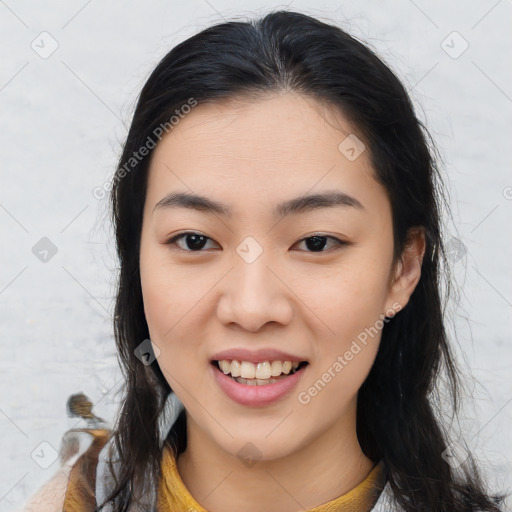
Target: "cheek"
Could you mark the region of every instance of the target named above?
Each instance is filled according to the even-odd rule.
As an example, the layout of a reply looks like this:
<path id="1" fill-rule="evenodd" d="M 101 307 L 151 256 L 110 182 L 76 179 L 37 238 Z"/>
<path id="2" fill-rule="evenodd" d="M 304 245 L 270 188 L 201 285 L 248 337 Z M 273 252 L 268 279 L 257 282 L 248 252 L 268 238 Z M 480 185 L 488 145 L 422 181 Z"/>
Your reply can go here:
<path id="1" fill-rule="evenodd" d="M 180 304 L 179 297 L 176 293 L 176 290 L 169 287 L 167 281 L 167 276 L 160 272 L 156 265 L 145 265 L 141 262 L 141 284 L 145 315 L 152 340 L 160 345 L 166 340 L 166 335 L 173 325 L 173 319 L 171 315 Z"/>
<path id="2" fill-rule="evenodd" d="M 194 365 L 198 364 L 200 353 L 199 337 L 191 336 L 185 336 L 186 328 L 190 329 L 189 322 L 194 322 L 194 310 L 193 305 L 199 301 L 191 297 L 190 288 L 172 279 L 173 276 L 179 281 L 179 276 L 170 275 L 169 270 L 154 264 L 146 267 L 141 260 L 141 281 L 145 314 L 150 338 L 160 351 L 156 361 L 168 383 L 181 401 L 189 406 L 187 399 L 188 393 L 199 394 L 203 379 L 196 376 L 204 375 L 204 371 L 199 372 Z"/>
<path id="3" fill-rule="evenodd" d="M 324 326 L 327 339 L 334 345 L 347 341 L 347 336 L 356 335 L 360 331 L 375 324 L 383 311 L 388 293 L 387 278 L 387 269 L 383 262 L 369 259 L 355 254 L 340 265 L 302 279 L 304 285 L 301 292 L 305 302 Z"/>
<path id="4" fill-rule="evenodd" d="M 178 273 L 173 271 L 165 262 L 160 250 L 154 247 L 147 247 L 141 244 L 140 264 L 141 286 L 146 321 L 148 325 L 150 339 L 160 348 L 161 354 L 158 358 L 159 363 L 165 362 L 166 366 L 170 366 L 172 359 L 168 357 L 177 333 L 179 325 L 178 321 L 180 317 L 184 316 L 187 304 L 183 301 L 187 298 L 179 290 L 187 289 L 182 282 L 183 277 Z"/>
<path id="5" fill-rule="evenodd" d="M 377 352 L 384 323 L 383 310 L 387 293 L 387 278 L 386 267 L 382 263 L 360 256 L 346 261 L 344 265 L 331 273 L 328 278 L 317 279 L 317 287 L 309 287 L 306 303 L 311 304 L 321 329 L 316 327 L 317 337 L 315 347 L 315 364 L 311 366 L 310 377 L 302 389 L 311 397 L 322 396 L 317 402 L 317 406 L 328 404 L 329 400 L 336 400 L 341 407 L 354 397 L 370 370 Z M 312 386 L 310 394 L 307 390 Z"/>
<path id="6" fill-rule="evenodd" d="M 172 334 L 176 330 L 173 326 L 184 316 L 194 302 L 195 295 L 194 290 L 198 290 L 197 283 L 193 282 L 194 277 L 185 269 L 170 264 L 165 248 L 147 243 L 143 239 L 141 243 L 140 266 L 141 285 L 145 314 L 150 332 L 155 341 L 166 342 L 168 338 L 172 338 Z"/>
<path id="7" fill-rule="evenodd" d="M 183 394 L 182 385 L 191 392 L 201 386 L 203 379 L 207 377 L 204 369 L 207 359 L 206 347 L 201 342 L 201 325 L 205 322 L 204 314 L 205 296 L 214 285 L 216 277 L 209 274 L 199 280 L 197 268 L 172 265 L 164 251 L 157 247 L 141 248 L 140 263 L 141 286 L 146 320 L 151 341 L 161 350 L 157 362 L 169 384 L 180 398 L 186 400 Z"/>
<path id="8" fill-rule="evenodd" d="M 373 301 L 363 294 L 357 299 L 347 286 L 346 293 L 340 293 L 330 302 L 329 315 L 322 319 L 329 324 L 329 334 L 316 339 L 316 350 L 314 362 L 310 367 L 308 378 L 304 380 L 297 394 L 297 400 L 307 417 L 312 418 L 323 417 L 325 424 L 330 424 L 346 414 L 348 408 L 354 401 L 373 364 L 379 347 L 383 323 L 379 311 L 379 301 Z M 328 309 L 323 309 L 325 315 Z"/>

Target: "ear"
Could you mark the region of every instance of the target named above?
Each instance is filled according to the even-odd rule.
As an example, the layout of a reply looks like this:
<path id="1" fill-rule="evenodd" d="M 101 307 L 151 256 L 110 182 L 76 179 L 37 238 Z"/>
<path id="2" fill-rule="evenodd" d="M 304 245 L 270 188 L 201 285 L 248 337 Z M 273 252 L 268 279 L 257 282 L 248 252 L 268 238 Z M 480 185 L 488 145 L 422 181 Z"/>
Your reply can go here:
<path id="1" fill-rule="evenodd" d="M 407 239 L 399 261 L 397 262 L 390 278 L 390 286 L 388 296 L 386 301 L 387 311 L 391 310 L 396 311 L 404 308 L 408 302 L 421 277 L 421 268 L 426 245 L 424 229 L 422 226 L 414 226 L 408 230 Z"/>

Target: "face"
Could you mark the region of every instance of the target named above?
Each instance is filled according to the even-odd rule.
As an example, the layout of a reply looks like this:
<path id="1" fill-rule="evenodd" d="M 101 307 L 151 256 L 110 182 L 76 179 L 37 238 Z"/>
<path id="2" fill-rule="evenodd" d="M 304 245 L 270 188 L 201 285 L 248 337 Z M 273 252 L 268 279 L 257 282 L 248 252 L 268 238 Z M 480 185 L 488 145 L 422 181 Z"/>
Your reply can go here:
<path id="1" fill-rule="evenodd" d="M 169 384 L 186 408 L 189 427 L 220 449 L 234 456 L 249 442 L 261 459 L 270 460 L 289 455 L 355 420 L 356 394 L 372 366 L 386 319 L 404 307 L 419 275 L 410 273 L 407 283 L 398 279 L 393 261 L 393 238 L 391 208 L 385 189 L 375 181 L 367 149 L 354 159 L 361 148 L 345 137 L 359 132 L 343 117 L 312 99 L 290 93 L 250 102 L 236 101 L 195 106 L 156 147 L 151 159 L 141 238 L 140 267 L 144 307 L 151 339 L 160 351 L 157 361 Z M 192 200 L 183 203 L 169 196 L 178 193 L 200 196 L 224 208 L 213 209 Z M 269 371 L 284 371 L 288 365 L 272 361 L 301 363 L 297 371 L 268 384 Z M 233 380 L 239 371 L 249 379 L 262 377 L 253 385 Z M 296 202 L 299 197 L 328 194 L 325 200 Z M 218 369 L 216 360 L 223 360 L 229 375 Z"/>

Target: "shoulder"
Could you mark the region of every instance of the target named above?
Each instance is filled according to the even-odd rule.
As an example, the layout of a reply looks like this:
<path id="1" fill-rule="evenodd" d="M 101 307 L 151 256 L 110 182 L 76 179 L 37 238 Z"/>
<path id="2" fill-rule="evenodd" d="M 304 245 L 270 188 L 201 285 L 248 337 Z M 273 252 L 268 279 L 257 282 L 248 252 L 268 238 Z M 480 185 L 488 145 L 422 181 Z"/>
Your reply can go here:
<path id="1" fill-rule="evenodd" d="M 401 512 L 401 509 L 397 507 L 395 503 L 394 504 L 393 493 L 390 484 L 386 483 L 381 493 L 377 502 L 371 512 Z"/>
<path id="2" fill-rule="evenodd" d="M 372 509 L 371 512 L 402 512 L 404 511 L 403 507 L 397 504 L 393 491 L 388 481 L 385 486 L 377 502 Z M 479 508 L 474 509 L 470 508 L 476 512 L 483 512 L 483 510 Z M 427 510 L 425 507 L 421 510 Z"/>
<path id="3" fill-rule="evenodd" d="M 92 511 L 96 504 L 94 496 L 97 460 L 98 454 L 108 440 L 110 431 L 106 429 L 79 429 L 66 432 L 62 439 L 59 453 L 60 467 L 45 485 L 38 490 L 26 503 L 20 512 L 61 512 L 65 510 L 70 512 L 82 510 L 85 504 L 93 504 Z"/>

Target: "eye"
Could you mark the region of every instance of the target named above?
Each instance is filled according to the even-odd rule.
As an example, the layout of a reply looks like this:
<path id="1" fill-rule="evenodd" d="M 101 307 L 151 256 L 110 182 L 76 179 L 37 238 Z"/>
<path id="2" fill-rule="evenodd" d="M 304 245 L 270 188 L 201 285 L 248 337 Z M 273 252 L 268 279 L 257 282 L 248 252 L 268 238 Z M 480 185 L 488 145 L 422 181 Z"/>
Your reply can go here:
<path id="1" fill-rule="evenodd" d="M 328 252 L 322 249 L 326 246 L 327 241 L 332 241 L 335 246 L 340 246 L 349 245 L 349 243 L 338 239 L 332 236 L 322 235 L 318 234 L 302 239 L 299 243 L 305 242 L 308 249 L 311 249 L 306 252 Z"/>
<path id="2" fill-rule="evenodd" d="M 193 232 L 186 232 L 178 235 L 172 238 L 166 242 L 166 245 L 177 245 L 181 249 L 187 252 L 200 252 L 205 245 L 206 240 L 212 240 L 208 237 L 199 233 Z M 185 243 L 186 249 L 176 243 L 181 240 L 185 238 Z"/>
<path id="3" fill-rule="evenodd" d="M 213 240 L 206 236 L 196 232 L 186 232 L 177 235 L 166 242 L 166 245 L 175 245 L 186 252 L 202 252 L 201 250 L 205 247 L 207 240 Z M 349 243 L 330 236 L 317 234 L 303 239 L 298 242 L 299 243 L 306 242 L 306 245 L 309 250 L 305 252 L 325 252 L 326 241 L 331 240 L 335 246 L 342 246 L 349 245 Z M 184 247 L 177 243 L 185 240 Z"/>

